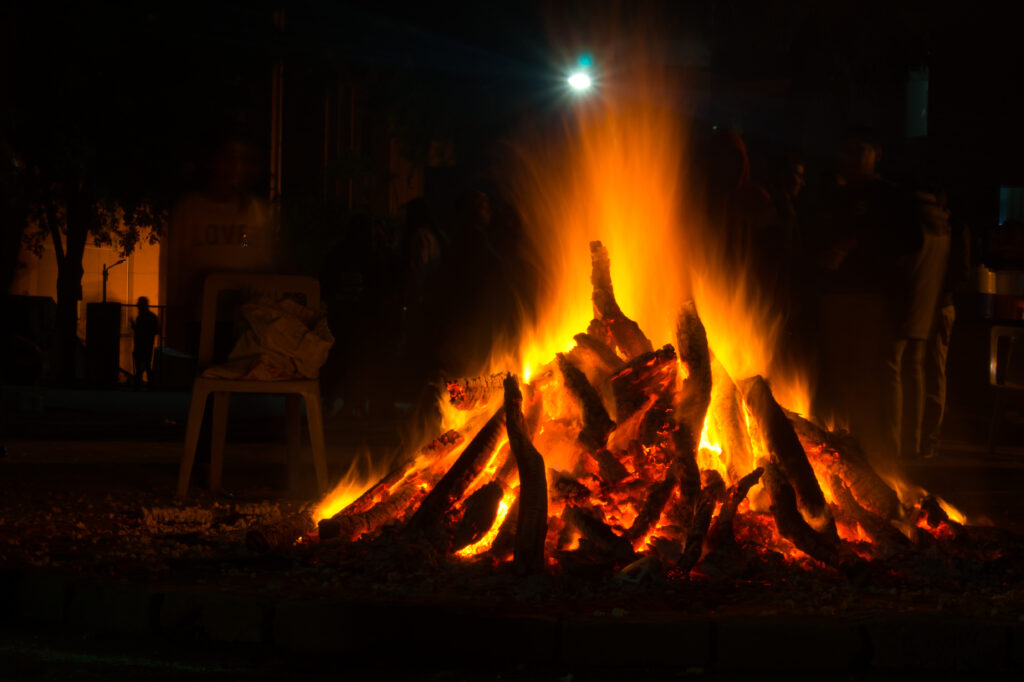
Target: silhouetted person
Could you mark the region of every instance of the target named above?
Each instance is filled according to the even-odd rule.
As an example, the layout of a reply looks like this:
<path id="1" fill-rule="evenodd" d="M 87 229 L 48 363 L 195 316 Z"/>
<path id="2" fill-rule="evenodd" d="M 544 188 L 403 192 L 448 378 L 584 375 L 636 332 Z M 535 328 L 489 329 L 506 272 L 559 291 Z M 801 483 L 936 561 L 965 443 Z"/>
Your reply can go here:
<path id="1" fill-rule="evenodd" d="M 229 136 L 217 145 L 209 162 L 206 184 L 201 191 L 191 192 L 182 197 L 172 210 L 166 238 L 167 260 L 168 345 L 186 353 L 195 353 L 198 347 L 199 325 L 204 280 L 209 273 L 221 271 L 272 272 L 278 259 L 277 228 L 271 204 L 254 190 L 257 171 L 255 146 L 238 136 Z M 218 318 L 219 332 L 215 337 L 215 360 L 224 360 L 233 342 L 231 324 L 225 322 L 230 306 L 219 305 Z M 241 300 L 232 302 L 237 307 Z"/>
<path id="2" fill-rule="evenodd" d="M 707 206 L 708 218 L 712 232 L 718 236 L 720 253 L 724 254 L 727 266 L 734 268 L 746 267 L 761 233 L 774 222 L 774 208 L 768 192 L 752 181 L 749 160 L 745 143 L 739 134 L 731 130 L 723 129 L 715 132 L 710 141 L 706 168 Z"/>
<path id="3" fill-rule="evenodd" d="M 159 320 L 155 314 L 150 310 L 148 298 L 144 296 L 138 298 L 137 305 L 138 314 L 131 324 L 133 331 L 133 356 L 135 371 L 136 389 L 143 385 L 143 374 L 147 381 L 151 381 L 151 366 L 155 339 L 160 330 Z"/>
<path id="4" fill-rule="evenodd" d="M 935 455 L 945 410 L 946 396 L 946 370 L 951 334 L 955 319 L 954 292 L 962 288 L 968 279 L 970 267 L 970 233 L 962 222 L 949 218 L 947 221 L 950 241 L 948 262 L 940 295 L 924 352 L 924 403 L 921 425 L 919 452 L 924 459 Z M 937 205 L 948 213 L 945 194 L 940 192 L 936 194 Z M 936 221 L 939 229 L 945 230 L 941 221 Z"/>
<path id="5" fill-rule="evenodd" d="M 896 260 L 899 290 L 894 291 L 890 301 L 894 333 L 889 343 L 886 361 L 888 399 L 884 413 L 889 452 L 897 453 L 903 459 L 915 458 L 920 454 L 926 390 L 925 383 L 925 362 L 928 340 L 934 328 L 949 259 L 951 230 L 948 212 L 932 192 L 919 191 L 914 193 L 917 215 L 913 227 L 920 241 L 918 248 L 902 255 Z"/>
<path id="6" fill-rule="evenodd" d="M 840 147 L 837 172 L 824 189 L 824 193 L 811 236 L 819 272 L 819 302 L 821 373 L 819 416 L 834 417 L 861 438 L 870 452 L 891 454 L 891 422 L 897 415 L 885 412 L 900 387 L 892 382 L 890 369 L 895 362 L 901 369 L 908 344 L 897 345 L 894 339 L 907 333 L 900 329 L 906 322 L 907 270 L 898 266 L 920 247 L 920 228 L 904 190 L 878 176 L 876 165 L 881 155 L 881 145 L 864 131 L 854 131 L 845 137 Z M 920 367 L 912 347 L 907 366 Z"/>

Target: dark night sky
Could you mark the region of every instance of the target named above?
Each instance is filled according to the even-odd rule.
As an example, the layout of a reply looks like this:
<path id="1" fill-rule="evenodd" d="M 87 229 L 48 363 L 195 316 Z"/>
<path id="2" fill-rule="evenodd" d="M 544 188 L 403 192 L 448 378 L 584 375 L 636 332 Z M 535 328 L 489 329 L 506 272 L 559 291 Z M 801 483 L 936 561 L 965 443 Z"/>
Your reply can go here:
<path id="1" fill-rule="evenodd" d="M 634 3 L 620 3 L 618 14 L 611 3 L 548 3 L 238 2 L 223 3 L 165 2 L 134 4 L 51 5 L 21 2 L 9 8 L 14 36 L 6 50 L 9 101 L 27 112 L 37 108 L 75 117 L 88 108 L 152 128 L 156 135 L 181 137 L 173 147 L 214 132 L 224 109 L 255 110 L 253 127 L 262 129 L 269 66 L 274 56 L 322 68 L 365 73 L 393 91 L 414 84 L 402 105 L 428 119 L 434 116 L 485 135 L 500 135 L 524 116 L 538 115 L 553 104 L 549 95 L 566 61 L 596 42 L 587 38 L 589 26 L 614 27 L 637 12 Z M 1014 53 L 1013 24 L 998 6 L 979 11 L 956 2 L 744 2 L 740 1 L 643 3 L 662 37 L 653 49 L 672 67 L 697 69 L 717 92 L 741 90 L 753 83 L 777 83 L 795 104 L 781 110 L 791 128 L 800 128 L 800 102 L 832 98 L 836 127 L 845 124 L 850 101 L 888 97 L 897 104 L 908 64 L 932 65 L 932 136 L 964 156 L 968 166 L 987 160 L 998 175 L 1012 174 L 1024 145 L 1014 117 L 1021 104 L 1021 58 Z M 276 32 L 270 20 L 275 7 L 286 8 L 285 31 Z M 69 101 L 67 93 L 98 73 L 101 86 L 87 85 Z M 729 109 L 732 100 L 723 99 L 715 112 Z M 772 133 L 770 119 L 759 132 Z"/>

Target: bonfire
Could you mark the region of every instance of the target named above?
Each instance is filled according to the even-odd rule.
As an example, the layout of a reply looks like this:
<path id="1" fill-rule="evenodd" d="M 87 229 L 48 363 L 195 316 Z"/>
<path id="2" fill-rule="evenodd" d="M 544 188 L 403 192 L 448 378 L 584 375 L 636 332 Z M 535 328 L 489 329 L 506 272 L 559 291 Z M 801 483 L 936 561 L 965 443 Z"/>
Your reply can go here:
<path id="1" fill-rule="evenodd" d="M 657 568 L 674 575 L 735 573 L 746 565 L 745 553 L 760 548 L 854 572 L 867 559 L 888 557 L 923 542 L 921 533 L 962 534 L 963 527 L 935 497 L 924 497 L 911 506 L 902 503 L 896 490 L 878 475 L 850 436 L 830 431 L 779 405 L 765 379 L 757 375 L 734 381 L 712 352 L 695 303 L 687 302 L 677 314 L 674 342 L 657 348 L 615 300 L 607 249 L 598 241 L 590 243 L 593 320 L 573 338 L 575 344 L 533 372 L 528 380 L 510 373 L 446 382 L 449 406 L 463 413 L 463 427 L 444 433 L 336 513 L 327 516 L 322 505 L 316 535 L 321 542 L 370 541 L 387 529 L 389 540 L 425 544 L 440 556 L 511 564 L 520 573 L 599 567 L 628 572 Z"/>

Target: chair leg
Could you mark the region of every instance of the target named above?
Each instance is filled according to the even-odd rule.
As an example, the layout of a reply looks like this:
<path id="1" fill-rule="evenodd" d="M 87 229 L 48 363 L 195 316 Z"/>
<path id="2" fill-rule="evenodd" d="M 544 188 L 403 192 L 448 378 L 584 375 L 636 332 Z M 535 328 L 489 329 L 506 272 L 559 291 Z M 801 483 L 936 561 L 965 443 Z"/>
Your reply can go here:
<path id="1" fill-rule="evenodd" d="M 327 474 L 323 422 L 323 417 L 319 393 L 310 392 L 305 394 L 306 410 L 308 423 L 318 490 L 321 494 L 325 493 L 327 488 Z"/>
<path id="2" fill-rule="evenodd" d="M 296 467 L 300 460 L 302 415 L 301 416 L 302 402 L 302 396 L 298 394 L 287 394 L 285 406 L 287 445 L 285 460 L 286 489 L 291 490 L 296 479 Z"/>
<path id="3" fill-rule="evenodd" d="M 183 456 L 180 463 L 177 492 L 178 497 L 185 497 L 188 492 L 190 478 L 193 466 L 208 395 L 208 391 L 194 387 L 190 403 L 186 432 Z"/>
<path id="4" fill-rule="evenodd" d="M 213 410 L 210 470 L 209 482 L 211 491 L 216 492 L 220 491 L 223 471 L 223 459 L 226 436 L 226 427 L 230 397 L 230 393 L 225 391 L 215 391 L 213 395 Z"/>

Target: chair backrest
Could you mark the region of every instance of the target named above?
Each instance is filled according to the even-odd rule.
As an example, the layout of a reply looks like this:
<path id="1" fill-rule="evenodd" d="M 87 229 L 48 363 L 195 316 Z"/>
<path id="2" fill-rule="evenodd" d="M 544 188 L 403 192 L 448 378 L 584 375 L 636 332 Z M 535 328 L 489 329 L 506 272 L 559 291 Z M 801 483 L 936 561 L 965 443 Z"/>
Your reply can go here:
<path id="1" fill-rule="evenodd" d="M 991 329 L 990 373 L 990 385 L 1008 388 L 1024 389 L 1024 380 L 1019 379 L 1024 373 L 1022 366 L 1024 359 L 1024 327 L 1018 326 L 996 326 Z M 1004 344 L 999 343 L 1005 339 Z"/>
<path id="2" fill-rule="evenodd" d="M 308 276 L 267 274 L 236 272 L 220 272 L 209 274 L 204 281 L 198 362 L 200 372 L 212 363 L 217 312 L 218 295 L 223 291 L 237 291 L 246 292 L 252 295 L 267 295 L 277 298 L 290 294 L 301 294 L 305 296 L 305 305 L 316 310 L 320 304 L 320 289 L 318 280 Z"/>

